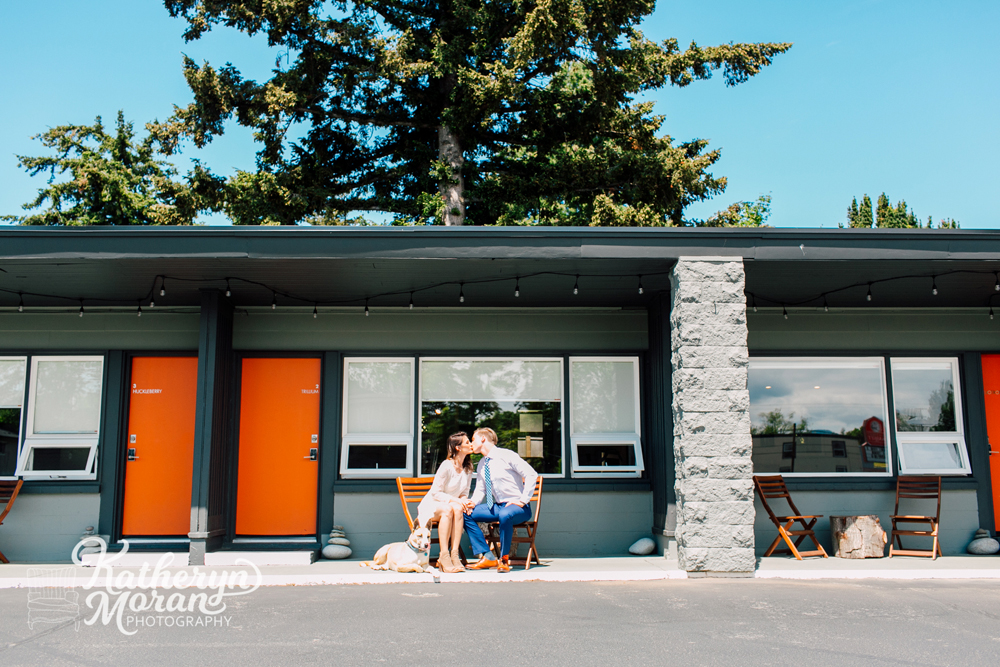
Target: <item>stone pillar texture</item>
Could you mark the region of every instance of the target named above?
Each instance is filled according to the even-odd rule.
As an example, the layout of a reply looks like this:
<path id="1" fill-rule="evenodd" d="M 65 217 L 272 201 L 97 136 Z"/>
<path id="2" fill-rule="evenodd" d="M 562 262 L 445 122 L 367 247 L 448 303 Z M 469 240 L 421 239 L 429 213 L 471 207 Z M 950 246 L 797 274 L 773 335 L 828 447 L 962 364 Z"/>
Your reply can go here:
<path id="1" fill-rule="evenodd" d="M 748 358 L 744 267 L 741 259 L 681 258 L 672 271 L 671 347 L 674 431 L 675 488 L 677 501 L 677 538 L 679 566 L 688 572 L 731 576 L 752 573 L 755 568 L 754 541 L 754 506 L 748 384 Z"/>

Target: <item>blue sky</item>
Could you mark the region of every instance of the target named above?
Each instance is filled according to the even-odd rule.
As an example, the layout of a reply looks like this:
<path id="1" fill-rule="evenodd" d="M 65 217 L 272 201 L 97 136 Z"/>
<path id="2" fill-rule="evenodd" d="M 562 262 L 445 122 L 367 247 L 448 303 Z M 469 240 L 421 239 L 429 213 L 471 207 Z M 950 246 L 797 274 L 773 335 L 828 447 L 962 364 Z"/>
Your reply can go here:
<path id="1" fill-rule="evenodd" d="M 965 229 L 1000 227 L 992 196 L 1000 147 L 998 70 L 1000 3 L 985 0 L 947 3 L 912 0 L 869 0 L 834 3 L 771 0 L 661 1 L 643 28 L 648 37 L 709 45 L 735 41 L 792 41 L 796 45 L 748 83 L 728 89 L 720 76 L 682 89 L 670 88 L 656 93 L 657 113 L 666 114 L 665 131 L 678 140 L 706 138 L 723 153 L 713 172 L 730 179 L 726 193 L 688 209 L 688 216 L 705 217 L 733 202 L 769 194 L 773 197 L 771 224 L 782 227 L 836 227 L 854 195 L 887 193 L 893 202 L 904 198 L 922 219 L 956 218 Z M 220 65 L 229 60 L 250 77 L 265 78 L 276 57 L 263 40 L 220 29 L 198 42 L 183 43 L 183 21 L 172 19 L 156 0 L 37 0 L 4 3 L 0 11 L 0 88 L 4 93 L 0 141 L 0 213 L 18 213 L 44 181 L 30 178 L 17 167 L 16 154 L 41 154 L 31 136 L 55 125 L 89 123 L 99 114 L 110 124 L 119 108 L 139 127 L 148 120 L 169 117 L 173 106 L 191 99 L 180 69 L 182 53 Z M 236 127 L 204 151 L 184 150 L 184 159 L 199 157 L 221 174 L 253 167 L 254 148 L 249 133 Z"/>

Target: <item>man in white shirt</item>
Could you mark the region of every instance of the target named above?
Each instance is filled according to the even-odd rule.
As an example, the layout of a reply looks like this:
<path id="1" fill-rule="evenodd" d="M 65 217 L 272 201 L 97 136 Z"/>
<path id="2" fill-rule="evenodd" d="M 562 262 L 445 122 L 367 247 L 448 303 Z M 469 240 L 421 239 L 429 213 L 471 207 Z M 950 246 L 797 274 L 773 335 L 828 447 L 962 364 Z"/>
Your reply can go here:
<path id="1" fill-rule="evenodd" d="M 477 469 L 477 485 L 472 497 L 466 504 L 465 525 L 474 552 L 480 559 L 468 568 L 477 570 L 497 567 L 498 572 L 510 572 L 509 556 L 514 526 L 530 520 L 532 515 L 529 503 L 536 484 L 537 472 L 514 452 L 497 446 L 498 439 L 495 431 L 489 428 L 480 428 L 473 434 L 473 452 L 483 454 Z M 499 521 L 501 548 L 499 562 L 490 558 L 490 549 L 477 522 L 488 522 Z"/>

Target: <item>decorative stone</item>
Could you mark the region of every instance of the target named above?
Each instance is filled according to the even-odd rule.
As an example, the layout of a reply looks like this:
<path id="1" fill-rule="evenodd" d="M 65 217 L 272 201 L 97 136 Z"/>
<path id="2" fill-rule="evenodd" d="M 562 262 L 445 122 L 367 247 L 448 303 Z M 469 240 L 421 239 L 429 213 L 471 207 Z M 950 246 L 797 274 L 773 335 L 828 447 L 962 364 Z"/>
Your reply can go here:
<path id="1" fill-rule="evenodd" d="M 333 545 L 350 546 L 350 542 L 348 539 L 340 537 L 336 537 L 329 539 L 328 544 Z"/>
<path id="2" fill-rule="evenodd" d="M 968 554 L 981 555 L 991 555 L 1000 552 L 1000 543 L 998 540 L 991 538 L 988 531 L 984 529 L 980 529 L 976 531 L 974 538 L 967 548 Z"/>
<path id="3" fill-rule="evenodd" d="M 650 538 L 643 537 L 639 539 L 629 547 L 629 553 L 636 555 L 649 555 L 654 553 L 657 547 L 655 541 Z"/>
<path id="4" fill-rule="evenodd" d="M 321 551 L 324 558 L 333 560 L 349 558 L 352 554 L 352 551 L 349 547 L 340 545 L 330 544 Z"/>
<path id="5" fill-rule="evenodd" d="M 330 536 L 331 538 L 336 537 L 346 537 L 346 534 L 342 531 L 331 531 Z"/>
<path id="6" fill-rule="evenodd" d="M 332 530 L 337 531 L 343 531 L 345 530 L 343 526 L 335 525 L 333 527 L 332 525 Z"/>
<path id="7" fill-rule="evenodd" d="M 859 516 L 830 516 L 830 527 L 833 544 L 833 556 L 840 558 L 856 559 L 871 558 L 882 558 L 884 554 L 884 547 L 887 542 L 887 537 L 877 515 L 863 515 Z"/>

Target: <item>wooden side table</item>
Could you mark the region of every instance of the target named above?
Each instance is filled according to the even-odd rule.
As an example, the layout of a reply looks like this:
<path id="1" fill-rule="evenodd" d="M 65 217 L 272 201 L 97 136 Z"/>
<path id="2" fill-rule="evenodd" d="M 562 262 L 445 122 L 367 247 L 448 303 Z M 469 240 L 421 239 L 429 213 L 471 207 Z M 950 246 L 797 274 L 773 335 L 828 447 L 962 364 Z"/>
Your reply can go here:
<path id="1" fill-rule="evenodd" d="M 830 516 L 830 523 L 833 546 L 833 556 L 841 558 L 858 559 L 867 558 L 880 558 L 884 556 L 884 548 L 887 541 L 887 536 L 877 515 L 863 515 L 859 516 Z"/>

